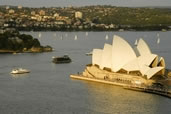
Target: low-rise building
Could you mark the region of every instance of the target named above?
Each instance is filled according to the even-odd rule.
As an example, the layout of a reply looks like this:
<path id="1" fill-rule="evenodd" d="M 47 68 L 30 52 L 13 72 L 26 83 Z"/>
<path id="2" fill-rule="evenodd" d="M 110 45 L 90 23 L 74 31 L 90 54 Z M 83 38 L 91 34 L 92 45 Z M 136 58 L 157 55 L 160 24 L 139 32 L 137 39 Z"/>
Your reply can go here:
<path id="1" fill-rule="evenodd" d="M 45 11 L 44 10 L 40 10 L 39 13 L 42 17 L 43 16 L 45 15 Z"/>
<path id="2" fill-rule="evenodd" d="M 83 16 L 82 12 L 78 11 L 76 12 L 75 13 L 75 18 L 80 18 L 81 20 Z"/>
<path id="3" fill-rule="evenodd" d="M 11 9 L 9 10 L 9 14 L 14 14 L 15 12 L 15 10 Z"/>

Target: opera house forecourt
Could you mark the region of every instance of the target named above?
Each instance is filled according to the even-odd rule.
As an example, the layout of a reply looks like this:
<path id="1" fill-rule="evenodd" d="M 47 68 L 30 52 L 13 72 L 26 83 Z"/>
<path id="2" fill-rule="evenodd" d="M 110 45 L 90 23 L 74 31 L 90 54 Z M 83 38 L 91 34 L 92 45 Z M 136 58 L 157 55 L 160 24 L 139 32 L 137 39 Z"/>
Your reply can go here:
<path id="1" fill-rule="evenodd" d="M 108 44 L 104 44 L 104 48 L 102 49 L 93 49 L 92 58 L 92 64 L 87 65 L 83 73 L 80 74 L 70 75 L 71 78 L 85 80 L 98 82 L 110 84 L 117 85 L 124 87 L 126 89 L 136 90 L 141 91 L 158 94 L 161 95 L 171 98 L 171 93 L 168 88 L 168 86 L 165 82 L 168 78 L 166 70 L 166 67 L 164 58 L 159 56 L 159 55 L 152 53 L 149 47 L 145 41 L 141 38 L 139 40 L 137 45 L 133 48 L 132 48 L 130 44 L 122 38 L 116 35 L 114 35 L 113 41 L 112 45 Z"/>

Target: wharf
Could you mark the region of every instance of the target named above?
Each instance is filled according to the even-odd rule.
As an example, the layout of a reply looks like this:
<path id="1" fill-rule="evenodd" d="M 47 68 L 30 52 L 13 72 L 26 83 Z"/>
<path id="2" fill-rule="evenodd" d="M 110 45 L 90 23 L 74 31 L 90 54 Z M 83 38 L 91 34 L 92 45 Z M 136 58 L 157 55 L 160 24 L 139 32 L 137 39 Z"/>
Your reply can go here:
<path id="1" fill-rule="evenodd" d="M 86 77 L 82 75 L 70 75 L 71 78 L 76 79 L 82 80 L 91 81 L 95 82 L 108 84 L 113 85 L 121 86 L 125 86 L 128 84 L 114 82 L 108 80 L 104 80 L 95 78 L 92 78 Z"/>
<path id="2" fill-rule="evenodd" d="M 151 93 L 163 96 L 170 98 L 171 98 L 171 91 L 166 90 L 158 88 L 149 87 L 143 86 L 138 86 L 127 84 L 115 82 L 109 80 L 105 80 L 94 78 L 86 77 L 82 75 L 78 75 L 80 74 L 76 75 L 70 75 L 71 78 L 76 79 L 90 81 L 101 83 L 113 85 L 121 86 L 125 89 L 127 89 L 131 90 L 144 92 Z"/>
<path id="3" fill-rule="evenodd" d="M 124 89 L 127 89 L 136 91 L 140 91 L 148 93 L 151 93 L 163 96 L 170 98 L 171 98 L 171 92 L 167 90 L 156 88 L 148 87 L 134 86 L 124 86 Z"/>

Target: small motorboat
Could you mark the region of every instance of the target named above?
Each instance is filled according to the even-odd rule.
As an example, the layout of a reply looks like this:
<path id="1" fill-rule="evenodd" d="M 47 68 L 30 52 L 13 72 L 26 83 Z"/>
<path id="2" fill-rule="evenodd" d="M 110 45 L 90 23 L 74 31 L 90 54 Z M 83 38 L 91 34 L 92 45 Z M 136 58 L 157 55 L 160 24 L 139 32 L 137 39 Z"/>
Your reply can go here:
<path id="1" fill-rule="evenodd" d="M 90 52 L 85 54 L 88 56 L 91 56 L 92 54 L 92 52 Z"/>
<path id="2" fill-rule="evenodd" d="M 59 57 L 54 57 L 53 55 L 52 60 L 52 62 L 57 64 L 64 63 L 70 63 L 71 61 L 71 60 L 68 55 L 66 55 Z"/>
<path id="3" fill-rule="evenodd" d="M 20 74 L 29 73 L 30 71 L 26 69 L 20 68 L 16 68 L 18 69 L 13 69 L 11 72 L 11 74 Z"/>
<path id="4" fill-rule="evenodd" d="M 158 40 L 157 38 L 157 44 L 161 43 L 160 42 L 160 37 L 158 33 L 157 36 Z"/>

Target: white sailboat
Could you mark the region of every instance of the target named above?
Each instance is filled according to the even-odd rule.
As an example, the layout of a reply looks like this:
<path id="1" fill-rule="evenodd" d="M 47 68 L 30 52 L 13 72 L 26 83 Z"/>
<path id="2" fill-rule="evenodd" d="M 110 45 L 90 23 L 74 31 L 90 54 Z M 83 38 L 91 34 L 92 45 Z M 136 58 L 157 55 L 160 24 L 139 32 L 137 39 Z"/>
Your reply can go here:
<path id="1" fill-rule="evenodd" d="M 161 43 L 160 42 L 160 38 L 158 33 L 157 36 L 158 37 L 157 40 L 157 44 Z"/>
<path id="2" fill-rule="evenodd" d="M 85 54 L 88 56 L 91 56 L 93 52 L 92 51 Z"/>
<path id="3" fill-rule="evenodd" d="M 137 46 L 138 42 L 138 40 L 136 38 L 134 45 Z"/>
<path id="4" fill-rule="evenodd" d="M 40 32 L 38 36 L 40 39 L 42 35 Z"/>
<path id="5" fill-rule="evenodd" d="M 107 41 L 109 37 L 107 34 L 105 38 Z"/>
<path id="6" fill-rule="evenodd" d="M 157 44 L 161 43 L 160 42 L 160 38 L 157 39 Z"/>
<path id="7" fill-rule="evenodd" d="M 88 36 L 88 32 L 86 32 L 86 36 Z"/>
<path id="8" fill-rule="evenodd" d="M 76 34 L 74 40 L 77 40 L 78 38 Z"/>

